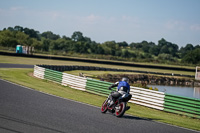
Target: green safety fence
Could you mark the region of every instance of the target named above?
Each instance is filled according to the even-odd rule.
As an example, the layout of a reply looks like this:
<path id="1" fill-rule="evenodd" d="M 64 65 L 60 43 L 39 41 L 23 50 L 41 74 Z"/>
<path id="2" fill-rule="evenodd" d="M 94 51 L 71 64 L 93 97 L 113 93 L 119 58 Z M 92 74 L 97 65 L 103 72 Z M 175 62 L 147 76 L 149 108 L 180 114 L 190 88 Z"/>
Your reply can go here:
<path id="1" fill-rule="evenodd" d="M 113 83 L 102 81 L 97 80 L 93 79 L 87 79 L 86 86 L 86 91 L 92 93 L 104 96 L 108 96 L 111 92 L 112 91 L 116 90 L 114 89 L 116 88 L 112 88 L 112 90 L 109 90 L 108 88 L 112 83 L 113 85 Z"/>
<path id="2" fill-rule="evenodd" d="M 50 80 L 58 83 L 62 83 L 62 74 L 63 76 L 62 72 L 56 71 L 49 69 L 45 69 L 44 75 L 44 79 Z"/>
<path id="3" fill-rule="evenodd" d="M 200 118 L 200 99 L 196 99 L 190 98 L 179 96 L 167 94 L 165 94 L 164 105 L 164 111 L 171 112 L 171 113 L 175 113 L 183 115 L 186 115 L 191 117 Z"/>

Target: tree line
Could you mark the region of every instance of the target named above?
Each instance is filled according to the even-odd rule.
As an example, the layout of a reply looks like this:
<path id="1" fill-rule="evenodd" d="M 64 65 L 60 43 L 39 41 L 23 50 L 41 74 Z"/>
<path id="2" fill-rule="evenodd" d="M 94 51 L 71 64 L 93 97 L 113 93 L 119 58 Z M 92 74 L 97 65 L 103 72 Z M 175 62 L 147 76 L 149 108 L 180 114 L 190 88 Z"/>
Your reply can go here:
<path id="1" fill-rule="evenodd" d="M 143 42 L 133 42 L 129 44 L 125 41 L 122 42 L 108 41 L 102 43 L 98 43 L 85 36 L 79 31 L 75 31 L 70 37 L 57 35 L 50 31 L 48 31 L 41 33 L 33 29 L 25 28 L 20 26 L 11 27 L 5 28 L 0 31 L 0 47 L 10 47 L 14 48 L 18 45 L 34 46 L 35 52 L 42 53 L 61 53 L 70 54 L 74 53 L 81 54 L 93 57 L 95 57 L 90 55 L 95 55 L 96 58 L 100 57 L 100 58 L 120 60 L 139 61 L 149 62 L 168 63 L 181 63 L 197 65 L 200 64 L 200 45 L 193 46 L 192 44 L 188 44 L 184 47 L 179 48 L 178 45 L 168 41 L 163 38 L 158 41 L 158 45 L 153 42 L 141 41 Z"/>

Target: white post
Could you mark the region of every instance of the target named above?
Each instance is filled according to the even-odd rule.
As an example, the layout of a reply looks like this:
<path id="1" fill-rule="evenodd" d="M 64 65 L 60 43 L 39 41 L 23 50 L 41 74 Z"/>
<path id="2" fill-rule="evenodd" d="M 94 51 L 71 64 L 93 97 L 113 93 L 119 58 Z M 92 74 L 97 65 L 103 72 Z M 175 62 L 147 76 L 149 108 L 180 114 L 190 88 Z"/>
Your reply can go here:
<path id="1" fill-rule="evenodd" d="M 195 78 L 196 80 L 200 80 L 200 69 L 198 72 L 198 68 L 200 68 L 200 67 L 196 66 L 196 71 Z"/>

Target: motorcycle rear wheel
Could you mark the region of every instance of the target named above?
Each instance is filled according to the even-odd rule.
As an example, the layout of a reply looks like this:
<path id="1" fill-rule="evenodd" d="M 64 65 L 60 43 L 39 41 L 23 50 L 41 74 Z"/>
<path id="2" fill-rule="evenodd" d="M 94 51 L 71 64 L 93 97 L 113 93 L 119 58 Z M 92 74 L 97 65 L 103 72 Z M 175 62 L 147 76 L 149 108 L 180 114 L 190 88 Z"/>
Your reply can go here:
<path id="1" fill-rule="evenodd" d="M 107 103 L 108 105 L 108 99 L 104 101 L 102 105 L 101 110 L 102 113 L 106 113 L 108 109 Z"/>
<path id="2" fill-rule="evenodd" d="M 117 107 L 115 111 L 116 118 L 117 117 L 122 117 L 124 114 L 126 110 L 126 103 L 124 102 L 119 103 L 116 107 Z M 117 110 L 117 108 L 118 108 L 118 109 Z"/>

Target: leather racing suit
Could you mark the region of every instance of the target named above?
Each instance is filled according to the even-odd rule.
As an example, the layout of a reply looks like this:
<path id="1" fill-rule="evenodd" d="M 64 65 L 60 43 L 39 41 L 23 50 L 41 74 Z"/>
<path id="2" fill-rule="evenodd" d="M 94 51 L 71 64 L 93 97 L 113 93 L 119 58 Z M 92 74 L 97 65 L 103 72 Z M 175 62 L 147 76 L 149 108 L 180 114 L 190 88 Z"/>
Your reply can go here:
<path id="1" fill-rule="evenodd" d="M 111 102 L 109 104 L 110 107 L 114 104 L 115 100 L 121 96 L 127 93 L 129 94 L 130 90 L 130 85 L 125 81 L 118 81 L 120 82 L 116 82 L 116 83 L 111 85 L 109 88 L 110 90 L 112 89 L 110 88 L 117 87 L 117 91 L 111 93 L 110 98 Z"/>

